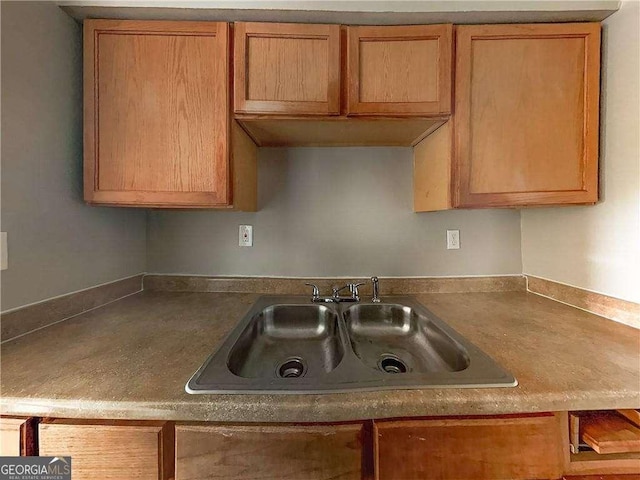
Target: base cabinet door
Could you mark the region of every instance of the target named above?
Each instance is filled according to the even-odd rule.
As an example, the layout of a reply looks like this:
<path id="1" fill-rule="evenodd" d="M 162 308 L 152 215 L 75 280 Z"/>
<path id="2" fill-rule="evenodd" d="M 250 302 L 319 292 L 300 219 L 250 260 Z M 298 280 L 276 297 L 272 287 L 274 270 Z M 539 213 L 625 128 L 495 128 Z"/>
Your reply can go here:
<path id="1" fill-rule="evenodd" d="M 174 476 L 174 435 L 173 426 L 166 422 L 123 422 L 111 421 L 107 422 L 60 419 L 43 420 L 39 427 L 39 455 L 44 456 L 71 456 L 72 478 L 76 480 L 92 479 L 117 480 L 133 479 L 138 480 L 168 480 Z"/>
<path id="2" fill-rule="evenodd" d="M 25 456 L 36 455 L 36 436 L 34 430 L 36 427 L 35 419 L 31 418 L 0 417 L 0 456 Z"/>
<path id="3" fill-rule="evenodd" d="M 600 23 L 577 23 L 572 24 L 471 25 L 460 26 L 456 29 L 454 199 L 454 207 L 486 207 L 594 203 L 598 200 L 598 171 L 600 40 Z"/>
<path id="4" fill-rule="evenodd" d="M 215 479 L 234 479 L 327 480 L 331 479 L 358 480 L 362 478 L 362 425 L 312 426 L 240 426 L 176 425 L 176 480 Z"/>
<path id="5" fill-rule="evenodd" d="M 376 448 L 378 478 L 386 480 L 458 480 L 462 479 L 489 480 L 507 479 L 511 480 L 556 479 L 563 477 L 563 458 L 561 444 L 560 418 L 552 414 L 540 414 L 531 416 L 511 416 L 462 419 L 458 418 L 409 421 L 376 422 L 374 429 L 374 440 Z"/>

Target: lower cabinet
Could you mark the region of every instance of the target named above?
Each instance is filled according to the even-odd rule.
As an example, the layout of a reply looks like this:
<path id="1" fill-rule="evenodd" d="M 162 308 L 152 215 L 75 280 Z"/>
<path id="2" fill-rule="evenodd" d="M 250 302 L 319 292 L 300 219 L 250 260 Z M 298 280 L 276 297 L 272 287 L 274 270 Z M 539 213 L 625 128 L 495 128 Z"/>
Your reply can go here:
<path id="1" fill-rule="evenodd" d="M 177 423 L 157 421 L 124 421 L 0 417 L 0 455 L 71 456 L 73 480 L 94 479 L 117 480 L 199 480 L 203 479 L 346 480 L 559 480 L 565 475 L 568 480 L 623 480 L 640 479 L 640 452 L 631 448 L 633 428 L 620 424 L 620 419 L 629 418 L 635 426 L 638 410 L 624 410 L 613 417 L 615 412 L 563 412 L 497 416 L 433 417 L 414 419 L 370 421 L 326 425 Z M 622 453 L 601 454 L 588 448 L 583 439 L 609 451 L 616 446 L 625 449 Z"/>
<path id="2" fill-rule="evenodd" d="M 35 419 L 30 418 L 0 417 L 0 456 L 28 456 L 37 455 L 36 435 L 34 430 L 36 424 Z"/>
<path id="3" fill-rule="evenodd" d="M 60 419 L 44 419 L 39 426 L 39 455 L 44 456 L 72 456 L 72 476 L 74 480 L 92 479 L 117 480 L 131 479 L 168 480 L 174 476 L 174 426 L 169 422 L 142 421 L 138 422 L 114 421 L 91 421 Z"/>
<path id="4" fill-rule="evenodd" d="M 217 426 L 200 424 L 200 425 L 176 425 L 176 480 L 215 479 L 246 479 L 319 480 L 324 479 L 357 480 L 362 478 L 363 430 L 362 424 L 321 426 Z"/>
<path id="5" fill-rule="evenodd" d="M 563 458 L 561 446 L 561 429 L 560 418 L 552 413 L 527 416 L 480 417 L 376 422 L 374 429 L 377 464 L 377 477 L 384 480 L 463 479 L 487 480 L 492 479 L 560 479 L 563 472 Z"/>

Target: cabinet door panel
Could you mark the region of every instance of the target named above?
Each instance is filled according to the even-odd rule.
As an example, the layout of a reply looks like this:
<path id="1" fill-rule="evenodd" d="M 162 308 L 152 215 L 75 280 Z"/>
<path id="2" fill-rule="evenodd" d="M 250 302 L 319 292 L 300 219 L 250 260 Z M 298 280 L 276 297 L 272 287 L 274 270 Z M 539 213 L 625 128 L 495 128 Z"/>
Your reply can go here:
<path id="1" fill-rule="evenodd" d="M 473 479 L 478 480 L 503 479 L 556 479 L 562 476 L 563 461 L 561 444 L 560 419 L 552 414 L 541 415 L 457 419 L 375 422 L 375 432 L 378 474 L 380 479 L 391 480 L 431 479 L 446 480 Z"/>
<path id="2" fill-rule="evenodd" d="M 161 422 L 88 421 L 76 420 L 51 419 L 43 421 L 39 427 L 39 454 L 43 456 L 72 456 L 72 471 L 74 480 L 101 478 L 107 480 L 133 479 L 164 480 L 174 477 L 174 437 L 172 424 Z"/>
<path id="3" fill-rule="evenodd" d="M 177 425 L 176 430 L 176 480 L 215 479 L 247 479 L 264 478 L 300 480 L 360 479 L 362 460 L 362 425 L 288 427 L 284 426 L 241 426 Z"/>
<path id="4" fill-rule="evenodd" d="M 451 110 L 452 27 L 452 25 L 425 25 L 418 26 L 348 27 L 348 33 L 348 106 L 350 115 L 396 114 L 415 115 L 448 114 Z"/>
<path id="5" fill-rule="evenodd" d="M 556 25 L 506 25 L 462 26 L 457 28 L 456 65 L 456 111 L 455 120 L 456 142 L 456 206 L 505 206 L 539 204 L 590 203 L 597 201 L 597 185 L 600 24 L 560 24 Z"/>
<path id="6" fill-rule="evenodd" d="M 339 114 L 340 76 L 340 31 L 338 25 L 312 25 L 245 23 L 240 22 L 235 24 L 235 42 L 234 46 L 235 72 L 234 84 L 235 111 L 243 113 L 314 114 L 323 115 Z"/>
<path id="7" fill-rule="evenodd" d="M 0 417 L 0 456 L 26 456 L 35 455 L 37 452 L 34 430 L 37 428 L 35 419 L 31 418 L 22 418 Z"/>
<path id="8" fill-rule="evenodd" d="M 154 205 L 226 205 L 230 202 L 228 147 L 228 62 L 228 28 L 225 23 L 175 22 L 147 22 L 88 20 L 85 24 L 85 199 L 94 203 Z"/>

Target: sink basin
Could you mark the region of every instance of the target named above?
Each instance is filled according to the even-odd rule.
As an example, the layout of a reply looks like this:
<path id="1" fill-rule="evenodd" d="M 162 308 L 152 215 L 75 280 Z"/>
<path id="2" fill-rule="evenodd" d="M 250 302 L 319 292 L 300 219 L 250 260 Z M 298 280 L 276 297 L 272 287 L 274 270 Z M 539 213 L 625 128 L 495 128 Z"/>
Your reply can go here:
<path id="1" fill-rule="evenodd" d="M 517 381 L 482 351 L 459 334 L 412 297 L 388 297 L 386 303 L 311 303 L 308 297 L 290 296 L 264 296 L 259 298 L 219 347 L 192 376 L 185 388 L 188 393 L 238 394 L 243 393 L 295 394 L 402 389 L 484 387 L 511 387 L 517 385 Z"/>
<path id="2" fill-rule="evenodd" d="M 390 373 L 401 373 L 456 372 L 466 369 L 469 365 L 469 356 L 464 347 L 426 317 L 419 315 L 412 307 L 396 304 L 364 304 L 347 308 L 344 314 L 349 338 L 355 355 L 370 368 Z"/>
<path id="3" fill-rule="evenodd" d="M 248 378 L 290 378 L 319 376 L 331 371 L 339 364 L 344 354 L 344 347 L 340 338 L 337 313 L 322 305 L 308 304 L 299 305 L 273 305 L 265 308 L 253 317 L 231 349 L 228 361 L 228 368 L 235 375 Z"/>

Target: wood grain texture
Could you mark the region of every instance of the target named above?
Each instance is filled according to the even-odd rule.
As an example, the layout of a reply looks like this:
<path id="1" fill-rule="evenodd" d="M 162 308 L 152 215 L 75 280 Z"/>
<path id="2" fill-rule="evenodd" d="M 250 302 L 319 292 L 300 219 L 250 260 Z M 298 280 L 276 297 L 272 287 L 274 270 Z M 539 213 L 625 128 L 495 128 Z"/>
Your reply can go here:
<path id="1" fill-rule="evenodd" d="M 563 460 L 560 442 L 560 417 L 552 414 L 539 414 L 530 416 L 491 417 L 462 419 L 458 418 L 406 421 L 376 422 L 377 439 L 378 473 L 380 479 L 390 480 L 455 479 L 524 479 L 539 478 L 554 479 L 562 476 Z"/>
<path id="2" fill-rule="evenodd" d="M 35 430 L 38 426 L 35 418 L 22 418 L 6 417 L 4 416 L 0 418 L 0 456 L 28 456 L 37 455 L 37 448 Z"/>
<path id="3" fill-rule="evenodd" d="M 640 453 L 640 429 L 626 419 L 614 412 L 600 412 L 597 414 L 587 415 L 580 418 L 580 428 L 582 440 L 590 446 L 599 454 L 624 453 Z"/>
<path id="4" fill-rule="evenodd" d="M 348 27 L 347 73 L 348 83 L 348 115 L 422 115 L 447 114 L 451 112 L 453 31 L 452 25 L 415 25 L 411 26 L 370 26 Z"/>
<path id="5" fill-rule="evenodd" d="M 224 426 L 202 425 L 176 425 L 176 480 L 209 479 L 241 479 L 270 478 L 298 480 L 360 479 L 362 463 L 362 424 L 322 426 Z"/>
<path id="6" fill-rule="evenodd" d="M 245 113 L 295 114 L 309 115 L 331 115 L 340 113 L 340 27 L 336 25 L 315 25 L 237 22 L 234 26 L 234 91 L 235 111 Z"/>
<path id="7" fill-rule="evenodd" d="M 452 131 L 451 122 L 448 121 L 414 147 L 413 154 L 413 176 L 414 212 L 446 210 L 452 208 L 451 195 L 451 175 Z"/>
<path id="8" fill-rule="evenodd" d="M 44 419 L 39 426 L 39 454 L 45 456 L 72 456 L 73 479 L 146 479 L 163 480 L 172 478 L 174 474 L 174 433 L 173 424 L 166 422 L 143 421 L 139 422 L 59 419 Z"/>
<path id="9" fill-rule="evenodd" d="M 565 468 L 565 475 L 636 475 L 632 478 L 636 479 L 640 478 L 640 454 L 634 453 L 615 454 L 601 455 L 594 451 L 571 454 Z"/>
<path id="10" fill-rule="evenodd" d="M 232 121 L 231 146 L 231 163 L 233 174 L 233 203 L 234 209 L 251 212 L 257 211 L 257 147 L 250 137 L 236 121 Z"/>
<path id="11" fill-rule="evenodd" d="M 596 23 L 547 25 L 485 25 L 457 27 L 456 59 L 455 140 L 455 205 L 461 207 L 517 206 L 572 203 L 595 203 L 598 198 L 597 179 L 599 119 L 600 25 Z"/>
<path id="12" fill-rule="evenodd" d="M 249 116 L 235 117 L 259 146 L 264 147 L 303 146 L 411 146 L 445 121 L 439 118 L 417 118 L 409 119 L 387 118 L 354 118 L 337 116 L 320 119 L 312 117 L 303 118 L 287 117 Z"/>
<path id="13" fill-rule="evenodd" d="M 229 134 L 229 65 L 228 26 L 224 23 L 202 22 L 149 22 L 98 20 L 88 20 L 84 22 L 85 153 L 85 200 L 90 203 L 141 206 L 227 206 L 230 200 L 228 140 Z"/>
<path id="14" fill-rule="evenodd" d="M 637 426 L 640 427 L 640 409 L 619 409 L 621 410 L 617 410 L 617 413 L 623 416 L 632 423 Z"/>
<path id="15" fill-rule="evenodd" d="M 638 480 L 639 476 L 632 474 L 611 474 L 607 475 L 593 475 L 567 476 L 563 477 L 563 480 Z"/>
<path id="16" fill-rule="evenodd" d="M 640 304 L 612 297 L 602 294 L 567 285 L 533 276 L 527 275 L 527 289 L 532 292 L 588 311 L 635 327 L 640 329 Z"/>

